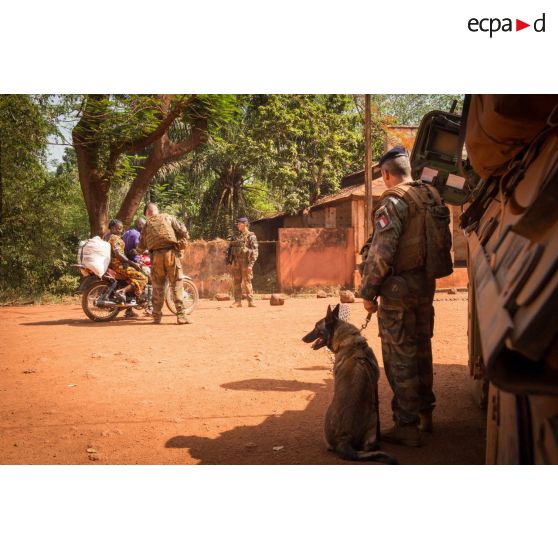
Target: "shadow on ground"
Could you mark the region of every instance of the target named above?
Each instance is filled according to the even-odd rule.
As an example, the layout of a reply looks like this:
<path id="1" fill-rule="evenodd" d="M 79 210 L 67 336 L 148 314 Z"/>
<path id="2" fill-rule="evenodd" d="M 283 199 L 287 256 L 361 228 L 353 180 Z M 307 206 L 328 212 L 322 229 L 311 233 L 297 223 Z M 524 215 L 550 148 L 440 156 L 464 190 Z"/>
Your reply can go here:
<path id="1" fill-rule="evenodd" d="M 113 320 L 106 322 L 94 322 L 86 318 L 80 319 L 64 319 L 48 321 L 27 322 L 23 322 L 19 325 L 28 326 L 63 326 L 67 325 L 75 327 L 114 327 L 114 326 L 118 327 L 136 325 L 153 325 L 153 319 L 141 317 L 135 318 L 118 317 Z M 177 325 L 173 322 L 163 322 L 158 326 L 165 325 Z"/>
<path id="2" fill-rule="evenodd" d="M 325 379 L 324 383 L 302 382 L 294 380 L 260 379 L 248 379 L 221 385 L 222 388 L 232 390 L 294 392 L 302 390 L 311 392 L 308 397 L 309 404 L 302 410 L 292 410 L 266 418 L 261 424 L 250 426 L 239 426 L 220 434 L 215 438 L 180 435 L 166 441 L 165 447 L 173 450 L 180 449 L 188 450 L 190 456 L 203 464 L 342 464 L 347 463 L 326 450 L 323 440 L 323 418 L 331 397 L 332 379 Z M 463 381 L 462 393 L 455 394 L 454 386 L 443 383 L 437 391 L 438 407 L 435 413 L 435 433 L 424 435 L 424 446 L 420 448 L 406 448 L 384 443 L 381 448 L 395 455 L 401 464 L 482 464 L 484 460 L 484 416 L 480 409 L 476 408 L 466 387 L 467 369 L 461 365 L 435 365 L 435 373 L 437 378 L 459 374 Z M 380 388 L 380 402 L 383 428 L 390 426 L 389 412 L 391 393 L 388 386 L 383 384 Z M 451 391 L 451 397 L 445 397 L 448 387 Z"/>
<path id="3" fill-rule="evenodd" d="M 112 320 L 107 322 L 95 322 L 89 319 L 82 313 L 80 318 L 67 318 L 55 320 L 49 320 L 29 322 L 21 322 L 17 325 L 30 326 L 60 326 L 87 327 L 125 326 L 134 325 L 153 325 L 153 321 L 151 317 L 141 314 L 131 318 L 124 317 L 124 309 L 120 314 Z M 174 316 L 168 313 L 165 309 L 163 315 L 163 321 L 160 325 L 176 325 Z M 196 313 L 208 311 L 219 311 L 222 307 L 208 307 L 203 306 L 196 307 L 191 316 L 195 316 Z M 141 310 L 136 311 L 141 312 Z"/>

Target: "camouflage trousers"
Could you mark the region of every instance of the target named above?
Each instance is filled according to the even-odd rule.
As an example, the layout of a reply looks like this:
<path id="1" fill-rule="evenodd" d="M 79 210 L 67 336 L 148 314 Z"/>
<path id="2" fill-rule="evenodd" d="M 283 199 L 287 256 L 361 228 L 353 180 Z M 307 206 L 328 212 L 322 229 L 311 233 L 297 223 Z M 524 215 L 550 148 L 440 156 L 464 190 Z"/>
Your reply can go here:
<path id="1" fill-rule="evenodd" d="M 420 281 L 419 290 L 411 288 L 411 292 L 403 298 L 396 298 L 381 296 L 378 312 L 379 333 L 381 340 L 384 365 L 386 375 L 393 392 L 392 409 L 395 423 L 401 425 L 416 424 L 419 420 L 418 412 L 434 409 L 435 397 L 433 391 L 433 371 L 431 337 L 433 333 L 434 317 L 433 299 L 435 288 L 434 280 Z"/>
<path id="2" fill-rule="evenodd" d="M 233 294 L 235 302 L 240 302 L 242 298 L 242 294 L 245 294 L 248 301 L 253 301 L 253 289 L 252 285 L 253 273 L 252 269 L 247 265 L 234 262 L 231 267 L 231 271 L 233 279 Z"/>
<path id="3" fill-rule="evenodd" d="M 182 267 L 180 259 L 180 253 L 173 249 L 153 251 L 151 257 L 151 278 L 153 290 L 153 317 L 160 317 L 162 314 L 162 309 L 164 301 L 165 289 L 165 285 L 168 281 L 168 288 L 173 292 L 175 304 L 178 316 L 184 316 L 184 296 L 182 276 Z"/>

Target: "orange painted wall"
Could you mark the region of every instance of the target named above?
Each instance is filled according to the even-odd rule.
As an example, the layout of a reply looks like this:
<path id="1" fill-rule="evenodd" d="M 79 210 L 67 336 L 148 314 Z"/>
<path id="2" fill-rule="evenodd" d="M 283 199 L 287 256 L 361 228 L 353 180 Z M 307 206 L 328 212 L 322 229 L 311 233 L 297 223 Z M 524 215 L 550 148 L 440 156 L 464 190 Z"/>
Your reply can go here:
<path id="1" fill-rule="evenodd" d="M 228 242 L 224 240 L 207 241 L 194 241 L 189 243 L 183 253 L 182 263 L 184 273 L 192 278 L 196 285 L 202 297 L 211 297 L 218 292 L 229 292 L 232 288 L 232 279 L 229 273 L 230 269 L 225 262 L 225 253 L 228 246 Z"/>
<path id="2" fill-rule="evenodd" d="M 355 266 L 354 237 L 353 228 L 288 228 L 279 230 L 279 240 L 277 246 L 277 278 L 280 289 L 284 292 L 291 292 L 295 290 L 323 286 L 345 286 L 350 287 L 353 283 L 353 274 Z"/>

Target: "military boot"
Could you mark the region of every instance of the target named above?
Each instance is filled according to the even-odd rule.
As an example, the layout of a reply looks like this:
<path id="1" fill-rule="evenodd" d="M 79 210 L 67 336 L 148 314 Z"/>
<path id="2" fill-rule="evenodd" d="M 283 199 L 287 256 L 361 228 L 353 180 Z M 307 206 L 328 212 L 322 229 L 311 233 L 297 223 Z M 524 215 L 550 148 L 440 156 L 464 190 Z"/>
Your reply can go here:
<path id="1" fill-rule="evenodd" d="M 249 300 L 248 305 L 248 306 L 252 308 L 256 307 L 256 305 L 253 300 Z"/>
<path id="2" fill-rule="evenodd" d="M 390 443 L 411 447 L 417 447 L 421 446 L 421 439 L 420 432 L 417 425 L 396 425 L 388 430 L 381 433 L 381 440 Z"/>
<path id="3" fill-rule="evenodd" d="M 242 306 L 241 301 L 236 301 L 229 307 L 234 308 L 240 308 Z"/>
<path id="4" fill-rule="evenodd" d="M 420 421 L 418 427 L 421 432 L 432 432 L 433 427 L 432 416 L 432 410 L 425 411 L 419 412 L 419 417 Z"/>
<path id="5" fill-rule="evenodd" d="M 162 317 L 161 315 L 153 315 L 153 323 L 155 324 L 159 324 L 161 323 Z"/>
<path id="6" fill-rule="evenodd" d="M 183 314 L 181 315 L 177 315 L 177 323 L 178 325 L 189 324 L 193 323 L 192 321 L 187 315 Z"/>

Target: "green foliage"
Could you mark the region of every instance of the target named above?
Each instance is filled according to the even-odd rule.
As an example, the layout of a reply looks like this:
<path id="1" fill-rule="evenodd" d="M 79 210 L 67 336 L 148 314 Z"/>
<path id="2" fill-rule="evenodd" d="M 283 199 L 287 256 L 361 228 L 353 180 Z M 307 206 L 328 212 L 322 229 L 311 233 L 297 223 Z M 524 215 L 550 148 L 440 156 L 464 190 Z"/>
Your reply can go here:
<path id="1" fill-rule="evenodd" d="M 401 125 L 418 125 L 425 114 L 433 110 L 442 110 L 449 111 L 454 100 L 458 101 L 456 108 L 456 112 L 461 112 L 463 106 L 464 94 L 416 94 L 392 95 L 371 95 L 371 101 L 377 111 L 382 114 L 393 118 L 393 123 Z"/>
<path id="2" fill-rule="evenodd" d="M 48 289 L 69 271 L 67 263 L 74 262 L 78 240 L 86 235 L 88 229 L 87 220 L 76 171 L 69 156 L 55 173 L 49 173 L 45 166 L 46 138 L 53 130 L 45 116 L 40 103 L 26 95 L 0 96 L 0 170 L 2 209 L 0 224 L 1 251 L 0 256 L 0 288 L 3 294 L 16 288 L 30 296 Z M 55 286 L 57 293 L 68 292 L 68 280 Z"/>
<path id="3" fill-rule="evenodd" d="M 160 96 L 152 95 L 86 95 L 71 98 L 65 110 L 79 115 L 83 112 L 86 102 L 89 117 L 86 123 L 82 124 L 85 141 L 100 147 L 99 152 L 102 158 L 99 162 L 101 167 L 107 164 L 111 148 L 121 145 L 132 144 L 143 139 L 160 125 L 163 102 Z M 174 95 L 168 110 L 179 109 L 179 118 L 174 121 L 169 134 L 172 141 L 179 141 L 189 133 L 193 117 L 203 117 L 208 119 L 210 130 L 218 130 L 236 116 L 237 108 L 233 95 Z M 117 162 L 126 167 L 125 157 Z M 127 155 L 125 150 L 122 155 Z"/>
<path id="4" fill-rule="evenodd" d="M 35 182 L 27 184 L 17 192 L 17 199 L 10 203 L 5 240 L 2 252 L 2 281 L 12 286 L 24 289 L 31 294 L 50 288 L 51 284 L 70 271 L 68 265 L 75 262 L 77 247 L 79 240 L 88 236 L 88 223 L 78 183 L 67 175 L 51 176 L 45 175 Z"/>
<path id="5" fill-rule="evenodd" d="M 348 95 L 272 95 L 267 102 L 259 108 L 260 122 L 257 132 L 257 138 L 262 148 L 261 153 L 266 181 L 284 199 L 283 210 L 294 212 L 313 203 L 320 195 L 334 192 L 339 186 L 342 176 L 362 168 L 362 137 L 358 125 L 358 117 L 352 97 Z"/>
<path id="6" fill-rule="evenodd" d="M 50 285 L 49 284 L 48 291 L 55 296 L 61 296 L 70 295 L 76 292 L 79 286 L 80 280 L 79 276 L 75 275 L 67 274 L 62 275 Z"/>
<path id="7" fill-rule="evenodd" d="M 73 98 L 73 106 L 68 110 L 77 117 L 77 122 L 72 131 L 72 141 L 77 154 L 80 180 L 89 216 L 91 231 L 98 235 L 105 231 L 110 214 L 115 215 L 128 224 L 141 203 L 151 182 L 158 172 L 164 174 L 166 165 L 173 166 L 204 142 L 207 133 L 218 134 L 220 129 L 236 117 L 237 108 L 234 96 L 186 94 L 166 95 L 93 95 Z"/>
<path id="8" fill-rule="evenodd" d="M 186 223 L 192 236 L 196 237 L 200 237 L 201 233 L 196 226 L 204 191 L 205 185 L 202 181 L 197 180 L 195 176 L 187 170 L 183 172 L 170 173 L 167 180 L 160 180 L 154 183 L 150 190 L 150 200 L 156 202 L 162 210 L 176 216 Z M 186 161 L 186 163 L 191 163 L 191 156 Z"/>
<path id="9" fill-rule="evenodd" d="M 187 209 L 192 222 L 191 227 L 194 235 L 206 237 L 225 236 L 230 233 L 235 218 L 243 214 L 253 219 L 274 211 L 285 211 L 295 212 L 313 203 L 320 195 L 337 191 L 342 175 L 362 169 L 363 147 L 361 117 L 351 95 L 236 95 L 236 110 L 230 108 L 227 120 L 211 133 L 209 142 L 190 157 L 169 176 L 160 177 L 151 190 L 153 199 L 169 202 L 176 209 L 176 203 L 169 191 L 196 199 Z M 374 121 L 375 150 L 379 153 L 383 144 L 383 133 L 379 116 Z"/>
<path id="10" fill-rule="evenodd" d="M 176 144 L 191 136 L 193 123 L 200 115 L 208 119 L 208 142 L 195 150 L 166 162 L 151 183 L 146 200 L 156 201 L 162 209 L 186 221 L 194 238 L 225 237 L 230 233 L 238 216 L 245 215 L 252 220 L 277 211 L 297 212 L 313 203 L 319 196 L 336 192 L 343 176 L 363 169 L 363 96 L 352 95 L 176 95 L 171 102 L 180 105 L 180 114 L 168 131 L 168 139 Z M 135 150 L 114 148 L 136 142 L 155 129 L 161 118 L 161 97 L 153 95 L 0 95 L 0 299 L 20 291 L 31 297 L 44 291 L 58 296 L 75 291 L 79 277 L 67 265 L 74 262 L 79 240 L 90 236 L 88 217 L 78 176 L 76 155 L 73 149 L 67 149 L 62 162 L 54 172 L 47 171 L 46 160 L 47 138 L 64 138 L 56 124 L 77 123 L 88 101 L 91 114 L 83 131 L 86 145 L 95 146 L 98 170 L 110 184 L 109 217 L 116 216 L 134 180 L 146 165 L 151 146 Z M 461 110 L 463 95 L 372 95 L 372 143 L 373 161 L 383 153 L 386 124 L 417 124 L 425 113 L 436 108 L 449 110 L 454 98 L 459 100 L 457 111 Z M 119 155 L 111 160 L 111 152 Z"/>

